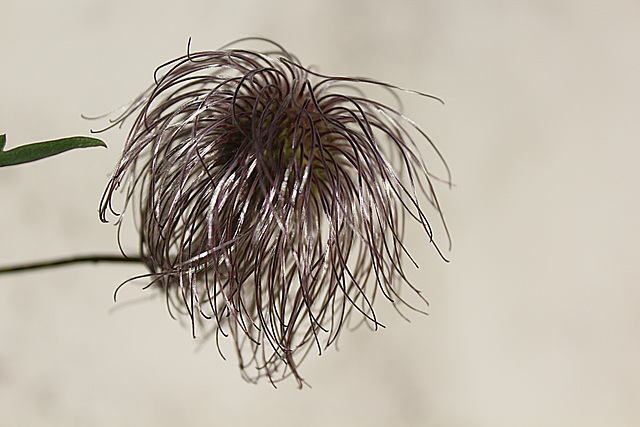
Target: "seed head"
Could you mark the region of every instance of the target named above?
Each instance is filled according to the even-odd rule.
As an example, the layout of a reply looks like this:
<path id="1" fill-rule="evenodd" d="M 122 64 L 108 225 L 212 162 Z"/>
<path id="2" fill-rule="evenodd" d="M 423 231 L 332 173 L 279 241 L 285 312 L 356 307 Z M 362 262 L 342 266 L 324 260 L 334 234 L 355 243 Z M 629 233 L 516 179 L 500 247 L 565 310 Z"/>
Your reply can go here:
<path id="1" fill-rule="evenodd" d="M 252 382 L 265 375 L 274 383 L 292 374 L 302 384 L 298 366 L 312 347 L 320 351 L 334 343 L 351 317 L 376 329 L 380 325 L 372 308 L 376 295 L 381 292 L 396 308 L 411 307 L 400 295 L 401 288 L 408 287 L 422 298 L 403 273 L 403 259 L 410 256 L 403 245 L 404 223 L 407 216 L 421 224 L 429 240 L 440 254 L 421 203 L 426 201 L 445 225 L 431 182 L 433 178 L 417 150 L 416 139 L 425 141 L 449 169 L 427 135 L 396 108 L 366 97 L 361 89 L 367 86 L 432 96 L 364 78 L 327 77 L 302 66 L 298 59 L 277 43 L 263 39 L 244 39 L 215 51 L 190 52 L 159 67 L 153 84 L 114 119 L 114 126 L 136 115 L 120 159 L 99 205 L 101 220 L 107 222 L 107 211 L 120 216 L 132 205 L 139 230 L 141 256 L 149 270 L 150 287 L 164 292 L 170 312 L 188 316 L 194 337 L 198 328 L 206 335 L 232 336 L 243 376 Z M 231 46 L 249 41 L 268 44 L 268 51 L 254 51 Z M 124 206 L 117 213 L 112 206 L 113 197 L 124 182 Z"/>

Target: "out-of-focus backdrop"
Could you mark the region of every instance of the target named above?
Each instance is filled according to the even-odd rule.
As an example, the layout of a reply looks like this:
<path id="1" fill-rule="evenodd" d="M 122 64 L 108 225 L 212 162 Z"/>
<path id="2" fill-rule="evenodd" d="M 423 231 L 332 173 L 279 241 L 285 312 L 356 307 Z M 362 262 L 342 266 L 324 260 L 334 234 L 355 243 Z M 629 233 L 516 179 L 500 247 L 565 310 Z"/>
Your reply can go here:
<path id="1" fill-rule="evenodd" d="M 126 278 L 146 271 L 140 266 L 87 265 L 0 278 L 0 424 L 16 426 L 206 425 L 353 426 L 634 426 L 640 424 L 640 192 L 640 6 L 639 2 L 411 1 L 2 1 L 0 10 L 0 133 L 7 133 L 8 148 L 30 142 L 78 134 L 106 125 L 105 121 L 87 122 L 79 114 L 98 115 L 122 106 L 150 84 L 157 65 L 185 53 L 189 36 L 194 50 L 215 49 L 234 39 L 255 34 L 277 40 L 307 63 L 329 74 L 367 76 L 441 96 L 447 105 L 409 95 L 403 98 L 406 112 L 428 131 L 452 167 L 455 188 L 436 187 L 454 239 L 444 264 L 416 228 L 410 228 L 407 244 L 421 268 L 407 267 L 413 281 L 430 301 L 429 316 L 411 315 L 411 323 L 404 322 L 382 298 L 377 301 L 378 314 L 387 328 L 374 333 L 364 328 L 341 336 L 339 352 L 331 348 L 318 357 L 312 353 L 302 366 L 303 377 L 314 387 L 300 391 L 293 380 L 273 389 L 266 380 L 255 386 L 242 381 L 232 351 L 222 361 L 212 343 L 197 351 L 188 328 L 170 318 L 161 298 L 150 299 L 137 285 L 125 288 L 117 305 L 113 301 L 114 288 Z M 0 265 L 67 255 L 117 251 L 115 227 L 98 222 L 97 204 L 120 151 L 128 129 L 101 134 L 110 148 L 74 151 L 32 164 L 0 169 Z M 123 243 L 135 253 L 135 237 Z"/>

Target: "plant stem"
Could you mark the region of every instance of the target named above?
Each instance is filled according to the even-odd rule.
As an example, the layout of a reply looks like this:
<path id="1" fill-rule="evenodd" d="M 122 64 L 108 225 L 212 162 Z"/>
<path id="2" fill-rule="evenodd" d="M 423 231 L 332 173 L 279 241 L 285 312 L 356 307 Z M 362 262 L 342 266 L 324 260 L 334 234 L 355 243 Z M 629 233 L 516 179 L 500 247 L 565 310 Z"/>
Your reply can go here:
<path id="1" fill-rule="evenodd" d="M 0 274 L 43 269 L 73 264 L 105 262 L 118 263 L 141 263 L 142 259 L 138 257 L 127 257 L 120 255 L 92 255 L 88 256 L 77 256 L 42 262 L 0 268 Z"/>

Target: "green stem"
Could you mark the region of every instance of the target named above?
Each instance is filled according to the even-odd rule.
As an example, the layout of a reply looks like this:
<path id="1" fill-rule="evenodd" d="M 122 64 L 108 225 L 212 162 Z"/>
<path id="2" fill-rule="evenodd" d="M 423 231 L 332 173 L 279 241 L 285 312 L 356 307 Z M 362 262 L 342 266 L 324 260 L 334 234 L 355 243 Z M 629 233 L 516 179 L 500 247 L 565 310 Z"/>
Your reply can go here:
<path id="1" fill-rule="evenodd" d="M 0 274 L 36 270 L 73 264 L 105 262 L 118 263 L 141 263 L 142 259 L 138 257 L 127 257 L 119 255 L 92 255 L 90 256 L 80 256 L 64 258 L 55 260 L 21 265 L 8 267 L 0 268 Z"/>

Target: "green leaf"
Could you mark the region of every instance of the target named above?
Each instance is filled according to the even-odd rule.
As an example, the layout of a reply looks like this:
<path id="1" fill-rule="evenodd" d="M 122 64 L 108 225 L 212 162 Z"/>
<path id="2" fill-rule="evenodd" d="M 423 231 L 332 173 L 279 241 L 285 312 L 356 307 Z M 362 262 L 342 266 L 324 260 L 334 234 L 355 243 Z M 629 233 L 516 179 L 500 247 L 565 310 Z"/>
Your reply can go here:
<path id="1" fill-rule="evenodd" d="M 93 147 L 101 146 L 106 148 L 106 144 L 101 140 L 94 138 L 79 136 L 40 142 L 25 145 L 11 149 L 3 152 L 6 141 L 6 135 L 0 135 L 0 167 L 20 164 L 34 161 L 62 153 L 71 149 Z"/>

